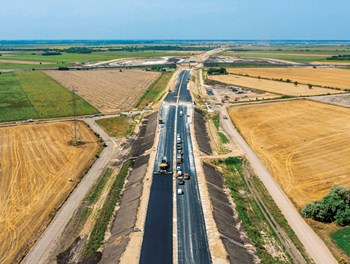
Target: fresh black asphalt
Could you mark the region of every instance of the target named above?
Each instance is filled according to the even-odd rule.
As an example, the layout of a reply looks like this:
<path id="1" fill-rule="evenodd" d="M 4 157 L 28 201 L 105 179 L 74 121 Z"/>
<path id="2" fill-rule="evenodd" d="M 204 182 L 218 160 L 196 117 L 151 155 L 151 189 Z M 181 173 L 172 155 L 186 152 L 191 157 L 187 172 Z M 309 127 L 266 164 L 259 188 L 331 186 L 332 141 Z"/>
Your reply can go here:
<path id="1" fill-rule="evenodd" d="M 200 263 L 202 264 L 211 263 L 211 259 L 207 239 L 203 213 L 199 194 L 197 178 L 195 169 L 193 151 L 191 141 L 191 137 L 187 120 L 187 106 L 183 106 L 179 105 L 177 115 L 177 131 L 181 136 L 183 147 L 183 162 L 181 166 L 182 172 L 190 174 L 190 180 L 185 181 L 185 185 L 177 185 L 177 189 L 181 188 L 185 194 L 177 196 L 177 217 L 178 239 L 178 264 L 193 263 Z M 184 114 L 180 116 L 180 111 Z"/>
<path id="2" fill-rule="evenodd" d="M 172 263 L 173 249 L 172 237 L 173 229 L 172 225 L 173 215 L 173 174 L 160 174 L 155 172 L 153 176 L 147 213 L 140 259 L 140 263 L 145 264 L 153 263 L 155 264 Z M 159 144 L 158 151 L 155 162 L 159 164 L 164 156 L 169 160 L 170 168 L 172 171 L 174 143 L 174 136 L 175 106 L 170 106 L 169 112 L 165 118 L 165 123 L 161 132 L 163 135 L 165 144 Z"/>
<path id="3" fill-rule="evenodd" d="M 187 121 L 187 106 L 180 105 L 183 103 L 191 103 L 192 99 L 187 87 L 188 80 L 190 75 L 188 71 L 180 71 L 178 81 L 173 91 L 168 93 L 164 102 L 176 103 L 179 98 L 179 104 L 177 114 L 175 106 L 164 106 L 160 114 L 165 122 L 160 132 L 160 138 L 155 163 L 155 172 L 153 176 L 147 213 L 140 259 L 140 264 L 167 264 L 173 263 L 173 185 L 175 183 L 173 174 L 161 174 L 157 173 L 158 165 L 163 157 L 166 156 L 171 166 L 170 170 L 176 170 L 172 168 L 174 152 L 175 114 L 178 119 L 176 133 L 180 133 L 182 140 L 182 145 L 184 152 L 183 158 L 182 171 L 190 174 L 190 180 L 185 181 L 185 185 L 181 185 L 184 191 L 184 195 L 177 195 L 178 263 L 211 263 L 211 261 L 205 228 L 204 218 L 200 200 L 196 173 L 194 166 L 194 159 L 189 128 Z M 180 117 L 180 111 L 184 113 Z"/>

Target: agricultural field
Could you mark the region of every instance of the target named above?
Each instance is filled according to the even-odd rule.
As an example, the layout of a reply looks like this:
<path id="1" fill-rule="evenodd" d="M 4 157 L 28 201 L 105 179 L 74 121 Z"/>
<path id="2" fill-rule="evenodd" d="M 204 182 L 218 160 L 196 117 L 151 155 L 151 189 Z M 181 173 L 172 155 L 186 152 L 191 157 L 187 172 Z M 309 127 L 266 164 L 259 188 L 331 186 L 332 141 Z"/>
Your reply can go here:
<path id="1" fill-rule="evenodd" d="M 350 74 L 349 70 L 345 69 L 327 68 L 294 68 L 286 67 L 284 68 L 235 68 L 227 69 L 228 72 L 234 74 L 247 74 L 252 77 L 256 77 L 261 76 L 262 78 L 290 80 L 293 82 L 297 81 L 302 84 L 308 84 L 322 86 L 345 89 L 350 89 Z"/>
<path id="2" fill-rule="evenodd" d="M 47 118 L 69 116 L 72 114 L 72 93 L 61 85 L 42 72 L 36 71 L 15 71 L 17 72 L 2 73 L 0 76 L 0 109 L 1 113 L 0 118 L 0 122 L 5 121 L 20 120 L 32 118 Z M 93 107 L 81 98 L 77 97 L 77 113 L 78 115 L 98 113 L 97 109 Z"/>
<path id="3" fill-rule="evenodd" d="M 267 58 L 297 62 L 303 63 L 304 62 L 309 62 L 317 60 L 324 60 L 329 57 L 333 55 L 329 54 L 318 54 L 302 53 L 270 52 L 241 52 L 237 51 L 239 52 L 225 52 L 220 54 L 220 55 L 225 56 L 231 56 L 243 58 Z"/>
<path id="4" fill-rule="evenodd" d="M 273 45 L 271 46 L 245 46 L 229 51 L 224 51 L 218 55 L 225 56 L 231 56 L 245 58 L 249 57 L 256 58 L 268 58 L 275 59 L 284 60 L 302 63 L 309 63 L 315 61 L 326 62 L 331 63 L 334 61 L 326 59 L 333 56 L 350 54 L 350 50 L 349 46 L 335 45 L 279 45 Z"/>
<path id="5" fill-rule="evenodd" d="M 71 137 L 71 130 L 72 124 L 68 122 L 55 122 L 57 123 L 26 125 L 0 128 L 0 202 L 1 206 L 0 215 L 0 264 L 18 263 L 21 258 L 40 235 L 61 205 L 79 181 L 86 169 L 90 166 L 99 147 L 97 139 L 87 126 L 81 123 L 79 125 L 82 138 L 86 143 L 78 147 L 74 147 L 68 144 Z"/>
<path id="6" fill-rule="evenodd" d="M 338 90 L 315 87 L 310 88 L 306 85 L 300 85 L 302 84 L 295 85 L 294 83 L 290 83 L 275 81 L 261 79 L 249 77 L 238 76 L 230 74 L 231 75 L 216 75 L 208 76 L 208 79 L 231 85 L 258 90 L 265 91 L 272 93 L 285 95 L 292 96 L 309 96 L 327 94 L 331 94 L 342 93 L 343 91 Z"/>
<path id="7" fill-rule="evenodd" d="M 306 203 L 321 199 L 330 189 L 334 185 L 339 185 L 350 188 L 350 180 L 348 176 L 350 172 L 350 146 L 349 121 L 350 109 L 306 100 L 295 100 L 283 102 L 265 103 L 257 105 L 232 107 L 229 112 L 233 122 L 243 136 L 262 161 L 285 192 L 300 210 Z"/>
<path id="8" fill-rule="evenodd" d="M 350 238 L 350 228 L 344 228 L 334 232 L 331 236 L 333 240 L 334 240 L 338 247 L 342 249 L 349 257 L 350 255 L 350 242 L 349 244 Z"/>
<path id="9" fill-rule="evenodd" d="M 43 62 L 33 61 L 29 61 L 13 60 L 8 60 L 0 59 L 0 63 L 21 64 L 29 64 L 36 65 L 45 64 L 43 65 L 52 64 L 49 62 Z"/>
<path id="10" fill-rule="evenodd" d="M 123 58 L 148 58 L 153 57 L 176 56 L 191 56 L 192 53 L 198 53 L 195 51 L 160 51 L 151 50 L 147 51 L 139 51 L 135 52 L 123 51 L 114 51 L 94 52 L 86 54 L 76 53 L 68 53 L 63 51 L 61 55 L 49 56 L 43 56 L 39 53 L 26 52 L 22 52 L 10 53 L 2 54 L 1 59 L 2 63 L 6 65 L 3 61 L 7 60 L 13 64 L 11 65 L 16 65 L 16 60 L 19 67 L 25 61 L 32 62 L 26 64 L 31 64 L 36 67 L 40 65 L 34 65 L 41 62 L 45 66 L 50 66 L 54 67 L 70 65 L 68 64 L 73 63 L 80 63 L 93 62 L 106 61 Z"/>
<path id="11" fill-rule="evenodd" d="M 117 113 L 130 110 L 137 104 L 141 97 L 156 79 L 160 74 L 156 72 L 137 70 L 91 70 L 89 71 L 48 71 L 47 74 L 69 89 L 76 87 L 78 94 L 97 108 L 100 112 L 107 114 Z"/>

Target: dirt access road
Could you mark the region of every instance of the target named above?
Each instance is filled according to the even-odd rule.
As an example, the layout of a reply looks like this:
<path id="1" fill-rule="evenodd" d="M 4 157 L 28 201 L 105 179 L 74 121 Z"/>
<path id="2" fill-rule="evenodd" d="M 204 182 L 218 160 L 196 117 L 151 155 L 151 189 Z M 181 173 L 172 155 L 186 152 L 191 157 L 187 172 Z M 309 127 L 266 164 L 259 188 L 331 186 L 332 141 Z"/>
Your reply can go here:
<path id="1" fill-rule="evenodd" d="M 97 179 L 101 174 L 106 166 L 112 159 L 116 155 L 117 149 L 115 148 L 115 144 L 112 140 L 95 122 L 95 118 L 83 120 L 92 128 L 94 132 L 98 133 L 107 145 L 107 146 L 102 152 L 99 159 L 95 162 L 89 171 L 84 177 L 65 203 L 58 212 L 55 217 L 37 242 L 31 249 L 22 262 L 25 264 L 30 264 L 37 263 L 35 264 L 47 263 L 51 253 L 69 221 L 85 196 Z"/>
<path id="2" fill-rule="evenodd" d="M 265 186 L 287 220 L 289 224 L 296 234 L 310 256 L 317 264 L 336 264 L 337 262 L 326 245 L 303 219 L 292 203 L 279 186 L 266 168 L 262 163 L 257 156 L 235 128 L 229 119 L 225 119 L 221 118 L 222 126 L 228 136 L 240 145 L 245 152 L 248 160 L 253 168 L 257 176 L 261 179 Z M 221 117 L 225 116 L 229 117 L 225 105 L 221 109 Z"/>

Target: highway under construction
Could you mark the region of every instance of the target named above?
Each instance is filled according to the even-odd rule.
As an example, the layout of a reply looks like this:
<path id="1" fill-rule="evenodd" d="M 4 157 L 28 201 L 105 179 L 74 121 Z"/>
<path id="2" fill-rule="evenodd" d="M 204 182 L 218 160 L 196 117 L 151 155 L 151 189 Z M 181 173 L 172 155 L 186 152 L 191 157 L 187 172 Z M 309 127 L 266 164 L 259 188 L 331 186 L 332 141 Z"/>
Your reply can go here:
<path id="1" fill-rule="evenodd" d="M 179 73 L 179 78 L 172 92 L 167 95 L 160 111 L 161 120 L 159 142 L 156 156 L 152 183 L 145 225 L 143 241 L 141 250 L 140 263 L 173 263 L 175 258 L 180 263 L 211 263 L 211 260 L 202 207 L 200 200 L 197 178 L 194 161 L 193 149 L 189 126 L 192 119 L 193 107 L 192 99 L 187 86 L 190 74 L 189 70 L 184 70 Z M 166 172 L 159 165 L 165 162 L 169 165 Z M 188 179 L 182 180 L 185 173 L 189 175 Z M 181 154 L 181 162 L 174 158 Z M 175 233 L 176 240 L 172 238 Z M 173 252 L 175 247 L 178 252 Z"/>

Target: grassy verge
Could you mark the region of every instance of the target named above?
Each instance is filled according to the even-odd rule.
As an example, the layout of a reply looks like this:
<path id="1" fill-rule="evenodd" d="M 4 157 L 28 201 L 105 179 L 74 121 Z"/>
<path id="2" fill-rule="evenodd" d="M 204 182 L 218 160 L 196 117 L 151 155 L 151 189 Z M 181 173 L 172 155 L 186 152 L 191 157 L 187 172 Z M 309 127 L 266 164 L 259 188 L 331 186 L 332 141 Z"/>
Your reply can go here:
<path id="1" fill-rule="evenodd" d="M 104 129 L 109 136 L 114 137 L 126 137 L 132 133 L 135 127 L 136 123 L 133 118 L 125 116 L 119 116 L 117 117 L 109 118 L 97 120 L 96 123 Z"/>
<path id="2" fill-rule="evenodd" d="M 259 179 L 251 171 L 247 161 L 239 157 L 224 159 L 215 161 L 215 165 L 219 165 L 223 169 L 224 173 L 225 183 L 231 191 L 231 195 L 236 205 L 237 211 L 250 239 L 257 249 L 258 256 L 261 258 L 262 263 L 280 263 L 281 259 L 276 259 L 267 252 L 264 246 L 270 241 L 277 245 L 281 252 L 283 247 L 278 241 L 280 240 L 274 230 L 277 224 L 287 235 L 308 263 L 312 263 L 303 246 L 293 231 L 277 206 Z M 250 188 L 254 188 L 258 192 L 260 199 L 256 200 L 250 190 Z M 290 258 L 282 255 L 282 262 L 287 263 L 291 262 Z M 276 224 L 268 220 L 273 219 Z M 249 185 L 248 183 L 246 179 L 249 179 Z M 265 218 L 267 214 L 269 219 Z M 249 176 L 247 174 L 249 170 Z"/>
<path id="3" fill-rule="evenodd" d="M 337 231 L 331 234 L 331 237 L 338 247 L 344 251 L 349 257 L 350 255 L 350 228 L 348 227 L 349 228 L 344 228 Z"/>
<path id="4" fill-rule="evenodd" d="M 229 141 L 226 135 L 223 133 L 219 131 L 218 134 L 220 139 L 223 144 L 225 144 L 229 143 Z"/>
<path id="5" fill-rule="evenodd" d="M 267 251 L 265 247 L 270 242 L 277 243 L 277 238 L 275 234 L 271 229 L 267 223 L 266 220 L 259 207 L 252 197 L 242 174 L 242 158 L 238 157 L 228 159 L 219 161 L 224 169 L 224 173 L 225 183 L 231 192 L 231 195 L 236 205 L 236 209 L 249 238 L 256 248 L 258 257 L 260 258 L 262 263 L 291 263 L 288 258 L 283 261 L 279 258 L 275 258 L 270 254 Z M 286 258 L 285 254 L 283 258 Z"/>
<path id="6" fill-rule="evenodd" d="M 277 223 L 286 233 L 296 247 L 306 260 L 311 263 L 311 261 L 308 256 L 306 252 L 304 247 L 298 238 L 295 233 L 289 225 L 287 221 L 284 217 L 282 213 L 266 189 L 263 184 L 258 177 L 253 174 L 254 175 L 250 175 L 251 182 L 253 185 L 258 191 L 264 202 L 264 204 Z"/>
<path id="7" fill-rule="evenodd" d="M 225 144 L 229 143 L 229 141 L 226 135 L 221 131 L 220 130 L 220 118 L 219 114 L 215 114 L 212 119 L 215 127 L 217 131 L 219 137 L 222 143 Z"/>
<path id="8" fill-rule="evenodd" d="M 112 175 L 112 169 L 108 168 L 102 176 L 92 188 L 87 198 L 85 199 L 83 208 L 81 208 L 79 216 L 79 225 L 78 223 L 79 228 L 76 228 L 80 230 L 83 226 L 89 217 L 91 213 L 92 209 L 91 208 L 97 201 L 106 184 L 108 180 Z"/>
<path id="9" fill-rule="evenodd" d="M 142 96 L 136 106 L 139 110 L 144 108 L 152 102 L 154 102 L 159 101 L 162 96 L 174 72 L 162 72 L 161 74 L 153 83 Z"/>
<path id="10" fill-rule="evenodd" d="M 113 214 L 116 204 L 119 198 L 127 175 L 130 167 L 132 166 L 132 161 L 126 161 L 123 165 L 120 171 L 112 185 L 110 190 L 106 198 L 105 203 L 98 216 L 94 226 L 87 242 L 84 249 L 84 255 L 89 255 L 93 253 L 99 249 L 104 238 L 106 230 L 109 223 Z"/>

